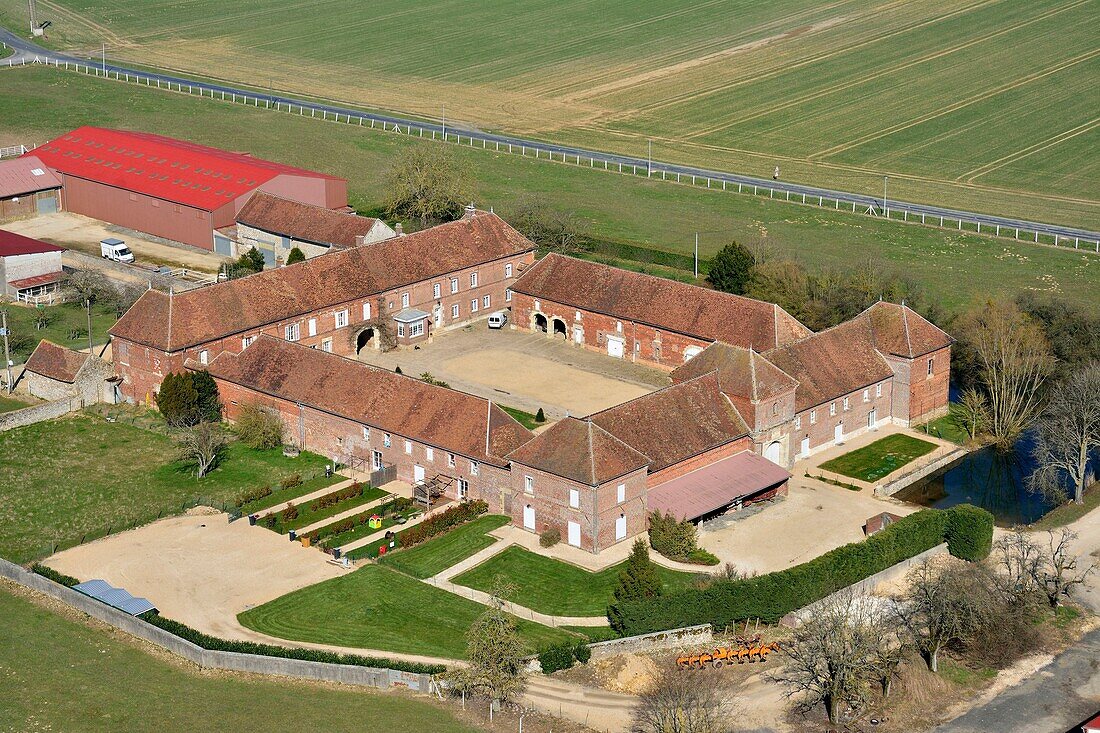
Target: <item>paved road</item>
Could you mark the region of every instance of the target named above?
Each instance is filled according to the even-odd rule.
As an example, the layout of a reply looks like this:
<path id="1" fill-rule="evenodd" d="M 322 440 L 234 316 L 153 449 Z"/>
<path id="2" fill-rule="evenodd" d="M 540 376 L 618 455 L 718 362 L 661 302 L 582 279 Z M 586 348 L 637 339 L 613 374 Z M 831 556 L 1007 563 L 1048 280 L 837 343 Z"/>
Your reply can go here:
<path id="1" fill-rule="evenodd" d="M 620 166 L 655 176 L 708 178 L 717 183 L 772 189 L 782 196 L 806 200 L 825 199 L 864 211 L 871 207 L 880 212 L 884 203 L 880 197 L 752 177 L 726 172 L 649 160 L 640 158 L 455 127 L 390 115 L 370 113 L 335 105 L 309 101 L 209 82 L 200 82 L 167 74 L 138 70 L 111 63 L 98 63 L 43 48 L 0 27 L 0 40 L 16 49 L 16 54 L 0 62 L 0 66 L 39 62 L 59 63 L 74 62 L 101 69 L 108 74 L 120 73 L 157 83 L 187 86 L 211 94 L 243 95 L 264 105 L 283 105 L 346 119 L 350 122 L 360 120 L 404 127 L 406 134 L 421 130 L 425 133 L 452 135 L 489 145 L 508 145 L 568 158 L 587 159 L 601 165 Z M 910 216 L 961 220 L 993 230 L 998 228 L 1067 239 L 1100 252 L 1100 232 L 1077 228 L 958 210 L 889 199 L 886 204 L 892 212 L 906 211 Z"/>

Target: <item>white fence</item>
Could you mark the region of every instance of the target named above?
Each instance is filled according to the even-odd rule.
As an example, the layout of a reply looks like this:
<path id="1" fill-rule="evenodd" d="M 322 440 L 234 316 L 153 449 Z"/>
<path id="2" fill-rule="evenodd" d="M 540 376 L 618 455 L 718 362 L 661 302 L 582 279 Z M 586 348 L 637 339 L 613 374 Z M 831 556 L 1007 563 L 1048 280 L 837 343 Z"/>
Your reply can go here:
<path id="1" fill-rule="evenodd" d="M 953 215 L 928 214 L 915 205 L 899 201 L 882 201 L 863 196 L 858 202 L 846 197 L 794 192 L 778 184 L 740 182 L 698 173 L 686 173 L 666 169 L 667 164 L 652 164 L 624 158 L 624 163 L 591 154 L 564 151 L 553 145 L 528 142 L 524 144 L 490 139 L 485 136 L 450 130 L 430 122 L 388 120 L 367 112 L 325 109 L 323 104 L 279 98 L 267 93 L 214 88 L 213 84 L 195 81 L 161 79 L 156 74 L 111 68 L 104 64 L 76 61 L 61 61 L 36 56 L 32 59 L 9 60 L 7 65 L 43 64 L 108 79 L 298 115 L 319 120 L 383 130 L 390 133 L 431 139 L 496 152 L 502 152 L 627 175 L 640 176 L 715 190 L 734 192 L 772 199 L 911 223 L 1100 253 L 1100 239 L 1061 235 L 1024 226 L 1009 226 L 986 222 L 960 212 Z"/>

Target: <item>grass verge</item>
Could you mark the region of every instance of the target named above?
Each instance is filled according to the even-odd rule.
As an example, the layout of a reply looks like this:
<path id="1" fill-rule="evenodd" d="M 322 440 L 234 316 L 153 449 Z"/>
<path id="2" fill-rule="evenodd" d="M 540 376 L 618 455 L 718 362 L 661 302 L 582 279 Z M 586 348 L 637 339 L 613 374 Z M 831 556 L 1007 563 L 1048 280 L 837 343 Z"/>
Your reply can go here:
<path id="1" fill-rule="evenodd" d="M 510 517 L 499 515 L 487 515 L 454 529 L 447 533 L 405 550 L 398 550 L 379 559 L 381 563 L 419 579 L 431 577 L 473 555 L 496 542 L 496 538 L 490 537 L 487 533 L 511 522 Z"/>
<path id="2" fill-rule="evenodd" d="M 304 588 L 239 614 L 237 619 L 247 628 L 282 639 L 432 656 L 453 659 L 465 658 L 465 633 L 475 619 L 485 611 L 485 606 L 426 584 L 389 568 L 378 565 L 367 565 L 352 573 Z M 517 618 L 520 634 L 532 651 L 547 645 L 575 639 L 570 633 Z"/>
<path id="3" fill-rule="evenodd" d="M 38 402 L 31 399 L 17 399 L 9 397 L 0 392 L 0 413 L 9 412 L 32 406 Z"/>
<path id="4" fill-rule="evenodd" d="M 1031 525 L 1031 529 L 1042 531 L 1056 529 L 1067 525 L 1079 519 L 1100 506 L 1100 480 L 1092 484 L 1084 491 L 1083 504 L 1077 504 L 1071 501 L 1055 508 Z"/>
<path id="5" fill-rule="evenodd" d="M 536 415 L 516 408 L 501 406 L 504 411 L 519 422 L 523 426 L 530 430 L 534 430 L 536 428 L 546 424 L 546 420 L 540 421 L 536 420 Z"/>
<path id="6" fill-rule="evenodd" d="M 948 414 L 917 426 L 915 429 L 926 434 L 964 446 L 971 438 L 964 426 L 964 421 L 959 413 L 956 403 L 950 403 Z"/>
<path id="7" fill-rule="evenodd" d="M 898 433 L 878 440 L 864 447 L 842 455 L 821 464 L 819 468 L 868 482 L 873 482 L 891 473 L 914 460 L 935 450 L 935 444 L 904 434 Z"/>
<path id="8" fill-rule="evenodd" d="M 501 575 L 517 588 L 507 599 L 539 612 L 563 616 L 592 617 L 604 615 L 625 562 L 594 572 L 535 553 L 518 546 L 512 546 L 453 579 L 455 583 L 488 592 L 496 576 Z M 695 574 L 655 566 L 666 593 L 690 586 L 694 582 Z"/>

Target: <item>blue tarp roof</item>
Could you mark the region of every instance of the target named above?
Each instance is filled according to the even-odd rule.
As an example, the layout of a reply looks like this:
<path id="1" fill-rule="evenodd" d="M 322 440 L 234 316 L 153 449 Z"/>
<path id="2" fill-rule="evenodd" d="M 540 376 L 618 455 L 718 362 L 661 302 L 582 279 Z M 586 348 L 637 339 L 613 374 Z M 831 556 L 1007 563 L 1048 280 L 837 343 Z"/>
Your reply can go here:
<path id="1" fill-rule="evenodd" d="M 114 587 L 99 578 L 74 585 L 73 589 L 132 615 L 136 616 L 151 610 L 155 610 L 155 606 L 146 598 L 132 596 L 129 592 L 123 589 Z"/>

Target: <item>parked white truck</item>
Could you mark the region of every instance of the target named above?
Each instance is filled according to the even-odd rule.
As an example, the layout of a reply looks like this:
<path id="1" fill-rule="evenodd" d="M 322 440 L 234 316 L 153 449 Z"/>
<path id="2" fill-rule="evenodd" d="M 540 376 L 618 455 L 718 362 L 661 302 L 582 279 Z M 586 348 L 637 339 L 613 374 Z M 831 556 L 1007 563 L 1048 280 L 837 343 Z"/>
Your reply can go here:
<path id="1" fill-rule="evenodd" d="M 111 260 L 123 263 L 132 263 L 135 259 L 133 253 L 129 250 L 124 241 L 116 238 L 101 239 L 101 257 Z"/>

